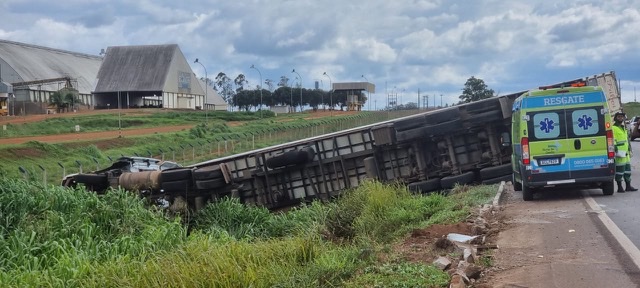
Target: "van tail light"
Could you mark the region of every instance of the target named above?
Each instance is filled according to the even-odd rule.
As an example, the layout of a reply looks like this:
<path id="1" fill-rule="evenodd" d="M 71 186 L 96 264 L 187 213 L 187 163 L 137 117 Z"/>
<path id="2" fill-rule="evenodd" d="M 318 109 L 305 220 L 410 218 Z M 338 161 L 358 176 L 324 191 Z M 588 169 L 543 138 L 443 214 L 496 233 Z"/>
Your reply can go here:
<path id="1" fill-rule="evenodd" d="M 607 130 L 606 133 L 607 147 L 608 153 L 608 157 L 609 159 L 613 159 L 615 156 L 615 149 L 613 135 L 613 131 L 611 130 Z"/>
<path id="2" fill-rule="evenodd" d="M 522 162 L 524 165 L 528 165 L 530 164 L 530 160 L 529 145 L 528 137 L 523 137 L 522 139 L 521 137 L 522 156 Z"/>

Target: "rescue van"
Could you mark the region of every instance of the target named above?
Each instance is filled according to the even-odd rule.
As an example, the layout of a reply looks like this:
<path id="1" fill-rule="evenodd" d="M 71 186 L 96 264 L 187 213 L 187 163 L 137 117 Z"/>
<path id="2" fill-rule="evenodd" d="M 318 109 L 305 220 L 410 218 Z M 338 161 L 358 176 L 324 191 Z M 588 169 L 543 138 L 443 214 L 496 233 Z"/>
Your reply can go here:
<path id="1" fill-rule="evenodd" d="M 512 112 L 512 155 L 513 183 L 516 190 L 522 190 L 524 201 L 532 200 L 535 192 L 546 187 L 555 187 L 559 186 L 601 188 L 605 195 L 612 195 L 614 191 L 615 162 L 615 150 L 612 127 L 612 120 L 605 94 L 600 86 L 583 86 L 585 87 L 551 88 L 542 88 L 525 93 L 514 101 Z"/>

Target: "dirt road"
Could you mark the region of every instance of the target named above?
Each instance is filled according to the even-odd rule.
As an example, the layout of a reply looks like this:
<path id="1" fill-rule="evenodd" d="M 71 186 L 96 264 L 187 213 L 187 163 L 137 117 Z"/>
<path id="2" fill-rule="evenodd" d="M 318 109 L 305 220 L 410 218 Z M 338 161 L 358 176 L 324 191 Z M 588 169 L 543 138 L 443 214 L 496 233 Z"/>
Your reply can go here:
<path id="1" fill-rule="evenodd" d="M 22 144 L 31 141 L 37 141 L 47 143 L 57 143 L 77 141 L 85 141 L 109 139 L 121 137 L 139 136 L 151 134 L 176 132 L 193 128 L 195 124 L 188 125 L 164 126 L 149 128 L 118 130 L 95 132 L 84 132 L 50 135 L 7 138 L 0 137 L 0 145 Z M 104 114 L 109 114 L 118 113 L 114 110 L 92 110 L 83 112 L 71 113 L 65 113 L 45 115 L 34 115 L 11 117 L 13 116 L 4 117 L 0 117 L 0 125 L 29 123 L 41 121 L 54 117 L 75 117 L 83 115 Z M 319 111 L 315 112 L 309 112 L 305 119 L 313 119 L 334 116 L 341 116 L 357 114 L 358 111 Z M 123 114 L 130 115 L 135 115 L 156 113 L 160 112 L 159 110 L 139 109 L 129 109 Z M 242 124 L 241 122 L 226 122 L 230 126 L 236 126 Z"/>
<path id="2" fill-rule="evenodd" d="M 50 135 L 9 138 L 0 138 L 0 145 L 20 144 L 32 141 L 37 141 L 47 143 L 57 143 L 77 141 L 99 140 L 112 138 L 136 136 L 160 133 L 176 132 L 191 128 L 196 125 L 181 125 L 179 126 L 165 126 L 149 128 L 119 130 L 95 132 L 84 132 Z"/>

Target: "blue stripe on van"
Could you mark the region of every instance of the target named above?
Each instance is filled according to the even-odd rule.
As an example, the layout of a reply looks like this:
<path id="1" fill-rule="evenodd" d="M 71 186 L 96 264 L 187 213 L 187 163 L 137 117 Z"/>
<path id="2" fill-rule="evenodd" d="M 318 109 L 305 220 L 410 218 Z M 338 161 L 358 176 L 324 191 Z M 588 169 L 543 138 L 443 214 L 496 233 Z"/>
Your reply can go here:
<path id="1" fill-rule="evenodd" d="M 592 156 L 569 159 L 564 159 L 564 162 L 558 165 L 542 166 L 538 166 L 536 161 L 532 161 L 532 170 L 538 170 L 536 174 L 555 172 L 563 172 L 571 170 L 571 171 L 588 170 L 595 169 L 606 168 L 608 164 L 608 159 L 606 155 L 602 156 Z"/>
<path id="2" fill-rule="evenodd" d="M 527 97 L 523 99 L 522 108 L 535 108 L 552 107 L 566 105 L 586 104 L 601 103 L 605 102 L 604 94 L 600 91 L 596 91 L 587 93 L 571 94 L 563 95 L 561 94 L 545 96 L 533 96 Z"/>

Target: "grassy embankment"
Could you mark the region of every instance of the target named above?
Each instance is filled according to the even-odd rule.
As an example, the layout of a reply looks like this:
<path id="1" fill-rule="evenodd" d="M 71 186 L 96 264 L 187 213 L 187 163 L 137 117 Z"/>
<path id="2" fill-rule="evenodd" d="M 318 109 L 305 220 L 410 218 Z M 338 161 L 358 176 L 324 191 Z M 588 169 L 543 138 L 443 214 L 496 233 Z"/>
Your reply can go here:
<path id="1" fill-rule="evenodd" d="M 310 113 L 303 113 L 275 116 L 271 113 L 265 111 L 261 120 L 260 114 L 239 112 L 213 112 L 206 115 L 209 122 L 205 125 L 205 115 L 200 112 L 167 112 L 148 115 L 127 115 L 107 114 L 62 118 L 51 118 L 42 122 L 18 124 L 9 124 L 4 137 L 13 137 L 31 135 L 47 135 L 59 133 L 68 133 L 76 125 L 80 125 L 83 131 L 104 131 L 117 129 L 119 120 L 123 129 L 147 127 L 170 126 L 199 123 L 194 128 L 173 133 L 169 133 L 69 143 L 49 144 L 35 141 L 20 145 L 8 145 L 0 147 L 0 175 L 12 178 L 22 177 L 19 166 L 28 171 L 28 179 L 42 181 L 46 178 L 48 183 L 59 183 L 62 174 L 79 172 L 81 163 L 85 172 L 108 166 L 112 162 L 109 158 L 114 159 L 122 155 L 154 156 L 160 159 L 163 152 L 166 160 L 174 160 L 182 164 L 188 164 L 223 156 L 341 130 L 386 120 L 388 113 L 361 112 L 355 115 L 315 119 L 307 119 Z M 230 122 L 241 123 L 230 127 Z"/>
<path id="2" fill-rule="evenodd" d="M 244 206 L 233 200 L 227 200 L 207 206 L 192 217 L 187 230 L 180 219 L 168 217 L 145 206 L 141 200 L 124 191 L 114 191 L 102 196 L 80 190 L 66 190 L 59 187 L 43 187 L 39 184 L 0 177 L 0 287 L 23 287 L 415 287 L 446 287 L 449 278 L 447 274 L 432 267 L 428 259 L 418 262 L 409 262 L 390 247 L 413 229 L 439 223 L 454 223 L 464 220 L 476 205 L 491 202 L 497 186 L 458 187 L 448 196 L 434 194 L 427 196 L 410 194 L 405 187 L 368 182 L 334 202 L 326 204 L 315 203 L 285 213 L 273 214 L 264 209 Z"/>

